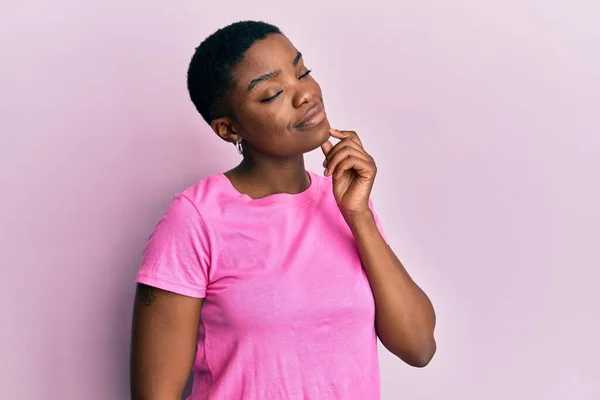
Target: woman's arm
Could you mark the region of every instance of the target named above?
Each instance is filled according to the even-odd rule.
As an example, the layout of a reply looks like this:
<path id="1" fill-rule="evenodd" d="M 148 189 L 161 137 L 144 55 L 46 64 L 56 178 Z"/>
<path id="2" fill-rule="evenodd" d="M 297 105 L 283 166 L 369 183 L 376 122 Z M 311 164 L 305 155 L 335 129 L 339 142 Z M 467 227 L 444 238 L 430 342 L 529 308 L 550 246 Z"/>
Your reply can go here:
<path id="1" fill-rule="evenodd" d="M 341 212 L 349 226 L 357 243 L 360 257 L 374 295 L 376 307 L 376 327 L 379 338 L 386 348 L 410 365 L 420 367 L 427 365 L 435 353 L 436 345 L 434 337 L 435 315 L 431 302 L 425 294 L 410 277 L 379 231 L 375 217 L 369 206 L 369 199 L 377 170 L 374 159 L 365 150 L 356 132 L 330 129 L 330 136 L 340 140 L 335 146 L 328 140 L 321 147 L 325 156 L 325 176 L 333 176 L 333 193 Z"/>
<path id="2" fill-rule="evenodd" d="M 131 354 L 131 400 L 179 400 L 187 382 L 195 354 L 200 315 L 203 299 L 188 297 L 165 291 L 139 283 L 136 292 L 133 320 Z"/>
<path id="3" fill-rule="evenodd" d="M 374 295 L 376 306 L 376 328 L 379 338 L 386 348 L 411 366 L 420 367 L 426 366 L 432 358 L 436 350 L 436 343 L 434 338 L 435 316 L 433 307 L 428 297 L 411 278 L 391 248 L 387 245 L 378 228 L 372 211 L 368 211 L 363 213 L 345 217 L 347 222 L 357 242 L 361 260 Z"/>

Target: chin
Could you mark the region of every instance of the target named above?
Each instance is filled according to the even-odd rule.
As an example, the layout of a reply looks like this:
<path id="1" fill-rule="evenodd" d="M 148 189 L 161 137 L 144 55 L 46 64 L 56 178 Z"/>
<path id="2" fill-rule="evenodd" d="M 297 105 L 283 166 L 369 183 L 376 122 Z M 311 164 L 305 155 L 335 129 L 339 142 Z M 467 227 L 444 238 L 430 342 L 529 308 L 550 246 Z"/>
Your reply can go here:
<path id="1" fill-rule="evenodd" d="M 329 132 L 330 126 L 328 122 L 323 122 L 325 123 L 320 124 L 319 129 L 314 132 L 311 138 L 309 148 L 304 152 L 307 153 L 320 148 L 330 137 L 330 133 Z"/>
<path id="2" fill-rule="evenodd" d="M 330 122 L 326 119 L 316 125 L 293 133 L 297 140 L 297 147 L 302 148 L 301 153 L 308 153 L 320 148 L 330 137 L 329 128 L 330 130 Z"/>
<path id="3" fill-rule="evenodd" d="M 325 143 L 330 137 L 329 128 L 330 130 L 331 126 L 328 120 L 326 120 L 322 122 L 323 127 L 321 133 L 321 140 L 322 138 L 321 144 Z"/>

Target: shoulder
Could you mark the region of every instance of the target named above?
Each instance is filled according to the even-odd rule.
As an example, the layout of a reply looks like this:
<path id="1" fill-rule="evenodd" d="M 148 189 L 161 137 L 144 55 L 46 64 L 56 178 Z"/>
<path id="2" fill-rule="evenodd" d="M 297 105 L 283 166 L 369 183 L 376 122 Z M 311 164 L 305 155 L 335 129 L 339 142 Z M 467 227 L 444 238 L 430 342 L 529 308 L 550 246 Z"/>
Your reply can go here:
<path id="1" fill-rule="evenodd" d="M 321 196 L 333 196 L 332 188 L 333 186 L 332 177 L 328 177 L 320 175 L 309 170 L 310 177 L 315 181 L 311 183 L 317 186 L 319 192 Z"/>
<path id="2" fill-rule="evenodd" d="M 174 194 L 171 199 L 170 203 L 158 222 L 157 227 L 161 227 L 164 230 L 189 230 L 196 226 L 205 226 L 205 222 L 206 218 L 210 218 L 211 213 L 218 201 L 219 185 L 218 176 L 210 176 Z"/>
<path id="3" fill-rule="evenodd" d="M 318 187 L 318 196 L 316 202 L 321 213 L 327 214 L 334 213 L 335 216 L 338 212 L 338 209 L 334 194 L 333 193 L 333 182 L 332 177 L 330 177 L 319 175 L 313 172 L 310 172 L 311 178 L 315 180 L 313 183 Z"/>
<path id="4" fill-rule="evenodd" d="M 327 187 L 332 187 L 332 177 L 329 177 L 323 176 L 311 171 L 309 171 L 311 178 L 316 180 L 321 189 Z"/>
<path id="5" fill-rule="evenodd" d="M 174 203 L 180 203 L 182 208 L 186 208 L 190 210 L 194 209 L 198 213 L 201 209 L 203 214 L 210 213 L 210 210 L 219 203 L 220 198 L 224 192 L 223 187 L 224 183 L 220 174 L 209 176 L 175 194 L 174 199 Z"/>

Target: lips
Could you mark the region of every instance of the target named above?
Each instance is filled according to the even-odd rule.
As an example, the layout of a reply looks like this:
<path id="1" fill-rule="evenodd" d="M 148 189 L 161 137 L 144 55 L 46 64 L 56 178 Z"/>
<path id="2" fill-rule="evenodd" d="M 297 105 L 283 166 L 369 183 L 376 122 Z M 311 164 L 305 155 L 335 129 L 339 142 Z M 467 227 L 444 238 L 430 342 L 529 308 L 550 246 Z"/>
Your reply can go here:
<path id="1" fill-rule="evenodd" d="M 297 128 L 302 128 L 310 126 L 314 124 L 322 121 L 324 112 L 324 109 L 322 105 L 317 103 L 308 110 L 305 115 L 302 121 L 294 126 Z"/>

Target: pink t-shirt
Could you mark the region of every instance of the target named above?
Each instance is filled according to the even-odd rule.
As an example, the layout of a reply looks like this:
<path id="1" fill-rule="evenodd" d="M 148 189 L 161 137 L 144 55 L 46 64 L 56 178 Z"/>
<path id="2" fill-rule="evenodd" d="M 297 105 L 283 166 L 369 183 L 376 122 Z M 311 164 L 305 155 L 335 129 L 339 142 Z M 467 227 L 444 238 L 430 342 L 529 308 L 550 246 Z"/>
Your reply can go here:
<path id="1" fill-rule="evenodd" d="M 237 191 L 224 174 L 212 176 L 178 194 L 150 237 L 137 278 L 138 282 L 191 297 L 204 298 L 195 360 L 192 400 L 313 400 L 380 399 L 380 384 L 374 316 L 374 299 L 359 257 L 355 240 L 340 212 L 333 196 L 331 179 L 309 173 L 312 185 L 299 195 L 277 194 L 255 200 Z"/>

